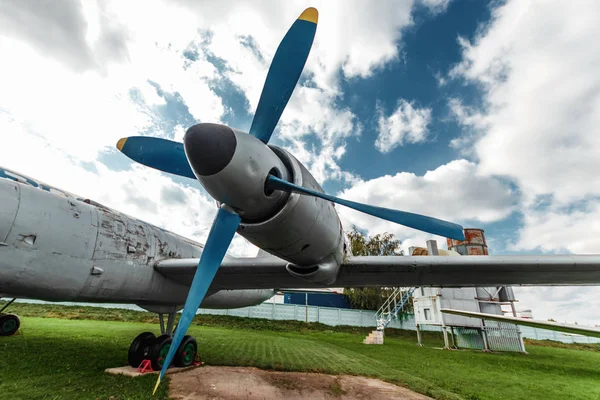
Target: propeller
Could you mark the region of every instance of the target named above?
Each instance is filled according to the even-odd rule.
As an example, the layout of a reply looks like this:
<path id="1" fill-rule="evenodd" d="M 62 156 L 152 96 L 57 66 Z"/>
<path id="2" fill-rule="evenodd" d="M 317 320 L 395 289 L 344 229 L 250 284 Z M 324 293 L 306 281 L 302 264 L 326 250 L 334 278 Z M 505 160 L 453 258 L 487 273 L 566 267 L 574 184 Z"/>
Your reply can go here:
<path id="1" fill-rule="evenodd" d="M 277 50 L 269 70 L 251 127 L 250 133 L 264 143 L 268 142 L 277 123 L 296 85 L 306 61 L 315 35 L 318 13 L 315 8 L 307 8 L 297 19 L 284 37 Z M 133 137 L 120 139 L 116 147 L 130 158 L 147 166 L 178 175 L 195 178 L 208 174 L 213 174 L 223 167 L 221 159 L 232 156 L 230 149 L 235 150 L 235 136 L 232 143 L 229 135 L 218 135 L 219 140 L 208 140 L 202 135 L 197 135 L 193 126 L 186 133 L 183 144 L 167 140 L 147 137 Z M 206 242 L 166 358 L 157 380 L 153 393 L 155 393 L 196 313 L 223 259 L 242 218 L 224 203 L 219 209 Z M 211 157 L 199 157 L 197 146 L 212 147 Z"/>
<path id="2" fill-rule="evenodd" d="M 462 226 L 457 224 L 426 216 L 417 214 L 359 203 L 343 199 L 296 185 L 270 174 L 267 181 L 267 187 L 272 190 L 280 190 L 288 192 L 294 192 L 327 200 L 379 218 L 383 219 L 416 229 L 438 235 L 458 240 L 465 240 Z"/>
<path id="3" fill-rule="evenodd" d="M 131 159 L 143 165 L 176 175 L 187 177 L 195 180 L 196 178 L 189 164 L 184 151 L 184 145 L 181 143 L 159 138 L 143 136 L 132 136 L 134 137 L 123 138 L 118 141 L 117 148 Z"/>
<path id="4" fill-rule="evenodd" d="M 267 144 L 289 100 L 304 67 L 315 36 L 318 19 L 318 11 L 314 8 L 307 8 L 300 15 L 287 32 L 277 49 L 269 69 L 249 133 Z M 131 159 L 143 165 L 180 176 L 197 179 L 187 164 L 188 160 L 183 155 L 183 144 L 176 142 L 159 138 L 140 136 L 119 139 L 117 148 Z"/>
<path id="5" fill-rule="evenodd" d="M 259 139 L 264 143 L 268 142 L 284 110 L 295 87 L 303 69 L 312 45 L 316 30 L 318 19 L 318 11 L 314 8 L 308 8 L 296 20 L 282 40 L 275 54 L 266 78 L 263 89 L 249 133 Z"/>
<path id="6" fill-rule="evenodd" d="M 154 389 L 153 394 L 155 393 L 178 348 L 194 317 L 223 259 L 237 229 L 241 220 L 240 216 L 232 211 L 226 206 L 221 206 L 218 211 L 213 223 L 205 245 L 197 268 L 183 309 L 168 352 Z"/>
<path id="7" fill-rule="evenodd" d="M 208 192 L 221 204 L 213 223 L 196 271 L 178 324 L 154 390 L 158 387 L 212 282 L 241 221 L 241 216 L 261 216 L 261 206 L 276 204 L 286 196 L 270 196 L 265 199 L 265 188 L 275 191 L 294 192 L 323 199 L 346 206 L 373 216 L 428 232 L 460 240 L 464 239 L 462 228 L 458 225 L 426 216 L 357 203 L 314 191 L 288 182 L 284 163 L 267 145 L 303 70 L 315 36 L 319 12 L 314 8 L 307 8 L 290 27 L 278 47 L 268 71 L 250 130 L 250 135 L 241 133 L 223 125 L 206 123 L 194 125 L 186 131 L 183 144 L 166 139 L 138 136 L 120 139 L 116 147 L 124 154 L 136 162 L 165 172 L 198 180 Z M 269 171 L 274 170 L 282 173 L 279 178 Z"/>

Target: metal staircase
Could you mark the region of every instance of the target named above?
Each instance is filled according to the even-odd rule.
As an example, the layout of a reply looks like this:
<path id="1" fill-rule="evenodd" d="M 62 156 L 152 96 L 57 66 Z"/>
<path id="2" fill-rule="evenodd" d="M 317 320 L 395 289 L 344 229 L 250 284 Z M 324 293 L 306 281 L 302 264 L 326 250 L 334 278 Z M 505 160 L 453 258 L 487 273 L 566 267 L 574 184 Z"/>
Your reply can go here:
<path id="1" fill-rule="evenodd" d="M 376 313 L 377 331 L 383 331 L 397 315 L 399 311 L 403 309 L 406 304 L 415 290 L 415 287 L 397 287 Z"/>

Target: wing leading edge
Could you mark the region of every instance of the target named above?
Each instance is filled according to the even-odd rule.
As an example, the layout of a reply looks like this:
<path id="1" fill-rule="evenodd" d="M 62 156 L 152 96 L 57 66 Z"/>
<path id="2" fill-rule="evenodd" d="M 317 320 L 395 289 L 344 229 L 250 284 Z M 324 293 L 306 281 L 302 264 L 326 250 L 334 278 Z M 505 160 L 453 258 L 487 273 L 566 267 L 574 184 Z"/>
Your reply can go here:
<path id="1" fill-rule="evenodd" d="M 426 286 L 447 287 L 499 286 L 517 286 L 600 285 L 600 255 L 569 255 L 531 256 L 513 255 L 511 256 L 471 256 L 457 257 L 435 256 L 366 256 L 350 257 L 342 264 L 337 280 L 331 285 L 316 284 L 293 277 L 285 269 L 287 262 L 275 257 L 237 258 L 228 258 L 224 260 L 211 286 L 211 290 L 231 289 L 300 288 L 390 286 L 417 287 Z M 170 259 L 158 262 L 155 266 L 155 270 L 169 278 L 185 284 L 190 284 L 199 259 Z"/>

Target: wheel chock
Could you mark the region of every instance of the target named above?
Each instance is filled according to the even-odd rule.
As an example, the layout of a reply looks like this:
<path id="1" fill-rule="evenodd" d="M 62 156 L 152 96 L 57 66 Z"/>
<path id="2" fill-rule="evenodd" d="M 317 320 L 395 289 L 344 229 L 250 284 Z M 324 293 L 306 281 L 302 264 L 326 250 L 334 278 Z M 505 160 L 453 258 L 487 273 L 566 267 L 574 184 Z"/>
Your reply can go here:
<path id="1" fill-rule="evenodd" d="M 196 356 L 193 362 L 193 366 L 197 366 L 205 364 L 202 362 L 200 357 L 199 354 L 196 354 Z"/>
<path id="2" fill-rule="evenodd" d="M 137 370 L 141 373 L 154 372 L 153 368 L 152 370 L 151 361 L 148 359 L 144 359 L 140 365 Z"/>

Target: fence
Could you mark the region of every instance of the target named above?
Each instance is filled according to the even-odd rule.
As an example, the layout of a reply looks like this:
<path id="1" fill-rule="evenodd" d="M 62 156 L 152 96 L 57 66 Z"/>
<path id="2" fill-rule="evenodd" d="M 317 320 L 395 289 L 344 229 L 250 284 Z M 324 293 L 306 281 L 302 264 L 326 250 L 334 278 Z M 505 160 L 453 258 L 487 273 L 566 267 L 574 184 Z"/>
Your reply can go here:
<path id="1" fill-rule="evenodd" d="M 200 309 L 198 314 L 228 315 L 233 316 L 255 318 L 262 318 L 274 320 L 293 320 L 313 322 L 319 322 L 330 326 L 343 325 L 366 327 L 376 327 L 375 311 L 344 309 L 276 303 L 264 303 L 260 305 L 236 309 L 221 310 L 209 309 Z M 519 326 L 523 338 L 558 341 L 565 343 L 600 343 L 600 338 L 577 335 L 523 326 Z M 409 314 L 393 320 L 387 327 L 408 330 L 417 330 L 413 314 Z M 440 326 L 421 325 L 421 331 L 441 331 Z M 494 337 L 495 333 L 489 332 Z M 513 324 L 507 324 L 506 328 Z"/>
<path id="2" fill-rule="evenodd" d="M 198 314 L 226 315 L 242 317 L 271 319 L 272 320 L 293 320 L 313 322 L 319 322 L 330 326 L 343 325 L 366 327 L 376 327 L 376 311 L 345 309 L 266 302 L 260 305 L 242 308 L 222 310 L 214 309 L 199 309 Z M 558 341 L 565 343 L 600 343 L 600 338 L 570 334 L 524 326 L 520 326 L 523 338 Z M 408 330 L 416 330 L 414 315 L 409 314 L 393 320 L 387 327 Z M 56 304 L 86 306 L 128 309 L 140 311 L 145 311 L 136 305 L 116 304 L 72 303 L 53 303 Z M 421 330 L 428 331 L 441 331 L 441 327 L 435 326 L 421 325 Z M 16 302 L 33 303 L 47 303 L 42 301 L 20 299 Z"/>

